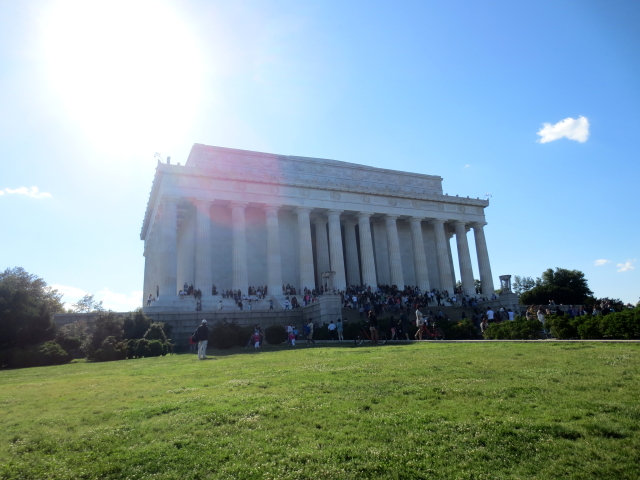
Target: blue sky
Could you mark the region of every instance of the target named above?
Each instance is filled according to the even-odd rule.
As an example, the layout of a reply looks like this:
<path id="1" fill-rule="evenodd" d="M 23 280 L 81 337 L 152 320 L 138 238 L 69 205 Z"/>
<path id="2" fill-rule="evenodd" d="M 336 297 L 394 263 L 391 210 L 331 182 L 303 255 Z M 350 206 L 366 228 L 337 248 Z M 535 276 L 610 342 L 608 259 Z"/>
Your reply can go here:
<path id="1" fill-rule="evenodd" d="M 558 267 L 582 270 L 595 294 L 635 303 L 640 295 L 638 196 L 637 190 L 640 125 L 640 2 L 630 1 L 482 1 L 427 2 L 153 1 L 0 0 L 0 218 L 4 227 L 0 245 L 0 269 L 21 266 L 66 292 L 65 300 L 74 301 L 84 292 L 93 293 L 116 311 L 130 309 L 140 304 L 143 269 L 142 245 L 139 234 L 155 168 L 155 151 L 183 164 L 193 143 L 331 159 L 443 176 L 445 193 L 481 197 L 490 192 L 486 232 L 494 276 L 503 274 L 539 276 L 544 269 Z M 540 143 L 543 125 L 584 117 L 589 126 L 578 131 L 579 141 L 566 138 Z"/>

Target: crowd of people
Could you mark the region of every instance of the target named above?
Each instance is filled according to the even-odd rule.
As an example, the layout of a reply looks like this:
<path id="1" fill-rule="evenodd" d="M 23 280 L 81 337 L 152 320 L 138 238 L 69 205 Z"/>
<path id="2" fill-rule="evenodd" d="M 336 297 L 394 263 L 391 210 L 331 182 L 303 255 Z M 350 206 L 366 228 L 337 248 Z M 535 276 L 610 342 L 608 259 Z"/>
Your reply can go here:
<path id="1" fill-rule="evenodd" d="M 389 313 L 399 313 L 404 307 L 413 310 L 420 308 L 427 308 L 431 306 L 446 306 L 477 307 L 480 303 L 497 298 L 494 294 L 489 298 L 477 295 L 472 297 L 459 291 L 451 294 L 446 290 L 441 291 L 436 289 L 423 293 L 417 286 L 407 286 L 401 290 L 395 285 L 382 285 L 373 288 L 369 286 L 350 286 L 343 292 L 339 292 L 341 296 L 343 307 L 348 308 L 359 309 L 361 319 L 366 316 L 369 310 L 373 310 L 378 315 Z"/>
<path id="2" fill-rule="evenodd" d="M 581 306 L 569 305 L 567 309 L 562 304 L 558 305 L 554 300 L 549 300 L 548 305 L 532 305 L 528 307 L 525 314 L 526 318 L 531 319 L 536 318 L 544 324 L 546 315 L 567 315 L 572 318 L 581 316 L 590 315 L 594 316 L 607 314 L 615 311 L 619 311 L 624 308 L 633 308 L 633 305 L 624 305 L 618 300 L 606 298 L 596 299 L 592 305 L 579 305 Z"/>

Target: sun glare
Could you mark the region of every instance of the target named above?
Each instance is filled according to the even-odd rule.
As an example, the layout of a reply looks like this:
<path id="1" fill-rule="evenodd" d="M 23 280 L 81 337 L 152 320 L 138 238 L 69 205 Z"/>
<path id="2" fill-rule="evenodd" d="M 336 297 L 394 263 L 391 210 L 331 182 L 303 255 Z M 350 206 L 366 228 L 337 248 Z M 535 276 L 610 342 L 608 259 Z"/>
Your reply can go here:
<path id="1" fill-rule="evenodd" d="M 54 3 L 46 19 L 43 38 L 47 72 L 54 89 L 64 108 L 82 127 L 93 142 L 110 149 L 133 151 L 169 148 L 182 139 L 194 119 L 201 96 L 202 78 L 202 60 L 194 36 L 176 10 L 166 3 L 144 0 L 110 0 L 106 1 L 60 0 Z"/>

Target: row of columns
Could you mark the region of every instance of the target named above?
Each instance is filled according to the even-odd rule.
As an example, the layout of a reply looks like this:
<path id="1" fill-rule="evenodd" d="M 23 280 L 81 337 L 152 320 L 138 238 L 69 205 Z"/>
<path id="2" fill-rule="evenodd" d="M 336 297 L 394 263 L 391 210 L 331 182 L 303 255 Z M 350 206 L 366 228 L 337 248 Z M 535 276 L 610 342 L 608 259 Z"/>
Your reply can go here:
<path id="1" fill-rule="evenodd" d="M 345 246 L 342 239 L 340 217 L 342 211 L 333 209 L 315 220 L 318 276 L 322 271 L 335 271 L 334 286 L 342 290 L 348 285 L 377 285 L 377 280 L 370 220 L 371 214 L 364 212 L 357 213 L 357 224 L 359 228 L 360 262 L 357 255 L 356 221 L 352 218 L 345 220 Z M 149 249 L 162 260 L 154 275 L 159 279 L 160 295 L 175 296 L 177 283 L 177 197 L 164 197 L 158 224 L 157 246 Z M 212 201 L 196 200 L 195 283 L 200 286 L 212 285 L 212 258 L 210 210 Z M 232 289 L 246 292 L 248 288 L 248 272 L 245 211 L 248 203 L 230 202 L 232 229 Z M 297 216 L 299 247 L 299 287 L 312 289 L 316 284 L 322 284 L 322 279 L 315 277 L 311 236 L 310 207 L 299 207 L 294 210 Z M 283 283 L 278 214 L 281 205 L 266 205 L 267 249 L 268 291 L 279 292 Z M 441 290 L 453 292 L 455 281 L 444 219 L 429 219 L 435 230 L 436 256 Z M 416 283 L 423 292 L 431 290 L 422 230 L 424 218 L 412 216 L 409 220 L 412 240 Z M 384 215 L 385 221 L 391 282 L 401 288 L 405 287 L 397 225 L 398 215 Z M 458 220 L 454 225 L 462 286 L 465 294 L 475 295 L 474 279 L 467 237 L 467 223 Z M 475 239 L 483 294 L 488 295 L 494 293 L 487 247 L 482 223 L 472 223 Z M 343 247 L 346 251 L 347 267 L 345 271 Z M 145 265 L 145 279 L 152 273 Z"/>

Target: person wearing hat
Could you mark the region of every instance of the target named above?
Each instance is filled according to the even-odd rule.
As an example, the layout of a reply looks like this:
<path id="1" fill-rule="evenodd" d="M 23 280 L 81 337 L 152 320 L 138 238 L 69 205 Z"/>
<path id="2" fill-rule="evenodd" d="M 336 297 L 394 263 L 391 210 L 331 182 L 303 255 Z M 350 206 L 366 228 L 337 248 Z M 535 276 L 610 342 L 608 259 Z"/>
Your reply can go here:
<path id="1" fill-rule="evenodd" d="M 209 333 L 207 325 L 207 320 L 203 319 L 201 324 L 198 328 L 196 332 L 196 336 L 198 341 L 198 359 L 202 360 L 206 358 L 206 352 L 208 341 Z"/>

